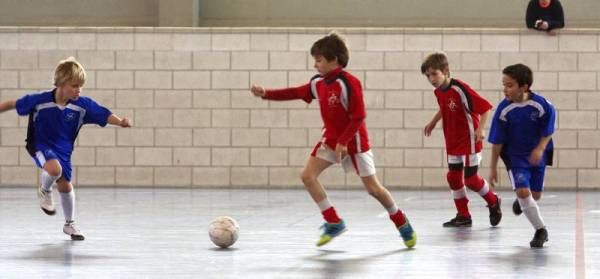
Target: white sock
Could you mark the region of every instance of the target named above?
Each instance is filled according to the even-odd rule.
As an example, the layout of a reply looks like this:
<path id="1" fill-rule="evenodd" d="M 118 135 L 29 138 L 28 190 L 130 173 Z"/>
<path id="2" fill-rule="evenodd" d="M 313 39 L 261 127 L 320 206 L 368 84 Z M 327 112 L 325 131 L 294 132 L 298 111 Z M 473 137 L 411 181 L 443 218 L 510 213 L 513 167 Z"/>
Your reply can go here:
<path id="1" fill-rule="evenodd" d="M 321 212 L 325 211 L 326 210 L 331 207 L 332 207 L 332 205 L 327 198 L 325 198 L 317 203 L 318 206 Z"/>
<path id="2" fill-rule="evenodd" d="M 49 174 L 48 174 L 44 169 L 40 175 L 40 181 L 42 189 L 46 191 L 47 192 L 51 192 L 52 190 L 52 185 L 60 178 L 61 174 L 60 174 L 57 176 L 52 176 Z"/>
<path id="3" fill-rule="evenodd" d="M 489 184 L 487 181 L 488 180 L 482 179 L 484 180 L 484 184 L 482 188 L 481 188 L 479 192 L 480 196 L 484 196 L 488 193 L 490 189 Z"/>
<path id="4" fill-rule="evenodd" d="M 540 214 L 538 205 L 530 194 L 526 199 L 518 198 L 519 203 L 522 210 L 524 214 L 536 230 L 543 228 L 545 225 L 543 220 Z"/>
<path id="5" fill-rule="evenodd" d="M 75 195 L 73 190 L 67 193 L 59 192 L 60 194 L 63 211 L 66 222 L 69 223 L 74 221 L 74 215 L 75 207 L 74 209 L 75 199 Z"/>
<path id="6" fill-rule="evenodd" d="M 393 205 L 390 207 L 386 208 L 387 212 L 388 210 L 389 215 L 393 215 L 397 213 L 398 212 L 398 208 L 396 204 L 394 202 Z"/>
<path id="7" fill-rule="evenodd" d="M 457 199 L 466 198 L 467 194 L 466 195 L 466 190 L 464 186 L 461 186 L 463 187 L 457 190 L 452 190 L 451 188 L 451 192 L 453 196 L 453 199 Z"/>

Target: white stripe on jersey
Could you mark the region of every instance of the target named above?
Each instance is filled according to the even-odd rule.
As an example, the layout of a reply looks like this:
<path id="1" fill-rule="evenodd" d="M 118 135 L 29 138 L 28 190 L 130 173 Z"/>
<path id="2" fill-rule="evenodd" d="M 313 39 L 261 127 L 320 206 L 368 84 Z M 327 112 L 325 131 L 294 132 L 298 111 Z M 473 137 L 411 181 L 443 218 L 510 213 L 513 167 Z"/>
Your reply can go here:
<path id="1" fill-rule="evenodd" d="M 311 80 L 310 84 L 311 90 L 311 94 L 313 97 L 313 98 L 318 100 L 318 94 L 316 86 L 317 82 L 318 82 L 324 79 L 322 77 L 318 77 Z"/>
<path id="2" fill-rule="evenodd" d="M 527 100 L 527 101 L 520 103 L 512 103 L 503 109 L 500 114 L 499 119 L 503 121 L 507 121 L 506 116 L 510 111 L 516 108 L 520 108 L 528 106 L 531 106 L 535 108 L 539 111 L 539 117 L 542 117 L 545 113 L 543 106 L 539 103 L 532 100 Z"/>
<path id="3" fill-rule="evenodd" d="M 36 105 L 35 110 L 35 112 L 33 118 L 34 122 L 37 117 L 39 111 L 45 109 L 50 108 L 57 107 L 57 104 L 53 102 L 46 102 L 48 103 L 44 103 Z"/>
<path id="4" fill-rule="evenodd" d="M 467 100 L 466 94 L 462 89 L 461 87 L 454 85 L 450 87 L 455 90 L 459 95 L 463 104 L 465 107 L 467 111 L 471 112 L 471 108 Z"/>
<path id="5" fill-rule="evenodd" d="M 66 107 L 72 110 L 74 110 L 80 112 L 80 115 L 78 124 L 78 128 L 82 126 L 83 124 L 83 120 L 85 116 L 86 112 L 87 111 L 83 108 L 79 106 L 72 104 L 68 104 Z"/>
<path id="6" fill-rule="evenodd" d="M 340 79 L 337 79 L 336 82 L 338 82 L 340 86 L 341 90 L 340 95 L 341 103 L 345 110 L 348 111 L 348 90 L 345 83 Z"/>
<path id="7" fill-rule="evenodd" d="M 360 134 L 358 131 L 355 135 L 356 142 L 357 148 L 357 153 L 362 153 L 361 147 L 361 143 Z"/>
<path id="8" fill-rule="evenodd" d="M 469 129 L 470 141 L 471 153 L 475 153 L 476 142 L 475 141 L 475 136 L 474 125 L 473 120 L 470 114 L 471 110 L 467 101 L 466 93 L 458 86 L 455 85 L 451 87 L 455 90 L 455 91 L 459 93 L 462 102 L 466 109 L 465 111 L 465 115 Z"/>

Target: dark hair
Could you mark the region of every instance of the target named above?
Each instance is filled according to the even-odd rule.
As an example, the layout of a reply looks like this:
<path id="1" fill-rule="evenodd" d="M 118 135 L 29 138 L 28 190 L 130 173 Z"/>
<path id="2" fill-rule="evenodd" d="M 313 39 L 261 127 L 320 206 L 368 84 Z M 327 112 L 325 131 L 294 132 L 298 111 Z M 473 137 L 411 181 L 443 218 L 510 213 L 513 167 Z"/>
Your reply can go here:
<path id="1" fill-rule="evenodd" d="M 421 66 L 421 73 L 424 74 L 430 68 L 434 70 L 439 70 L 443 72 L 445 71 L 449 71 L 449 65 L 447 57 L 444 53 L 440 52 L 436 52 L 427 56 Z"/>
<path id="2" fill-rule="evenodd" d="M 510 77 L 515 80 L 520 87 L 526 84 L 530 89 L 533 82 L 533 74 L 530 68 L 523 64 L 514 64 L 507 67 L 503 69 L 502 73 Z"/>
<path id="3" fill-rule="evenodd" d="M 319 55 L 324 57 L 328 61 L 334 61 L 337 57 L 337 63 L 346 68 L 349 58 L 349 52 L 344 40 L 339 34 L 333 32 L 318 40 L 312 45 L 311 50 L 311 55 L 315 56 Z"/>

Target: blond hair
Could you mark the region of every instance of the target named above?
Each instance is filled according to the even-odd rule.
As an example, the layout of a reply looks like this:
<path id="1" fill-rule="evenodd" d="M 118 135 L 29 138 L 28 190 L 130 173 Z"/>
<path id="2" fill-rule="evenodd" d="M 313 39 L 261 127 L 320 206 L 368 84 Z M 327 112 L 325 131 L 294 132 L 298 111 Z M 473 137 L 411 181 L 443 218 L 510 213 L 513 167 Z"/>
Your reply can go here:
<path id="1" fill-rule="evenodd" d="M 68 83 L 73 83 L 82 86 L 84 85 L 86 78 L 86 73 L 83 67 L 75 58 L 71 56 L 59 62 L 55 70 L 54 79 L 54 85 L 58 87 L 62 86 Z"/>

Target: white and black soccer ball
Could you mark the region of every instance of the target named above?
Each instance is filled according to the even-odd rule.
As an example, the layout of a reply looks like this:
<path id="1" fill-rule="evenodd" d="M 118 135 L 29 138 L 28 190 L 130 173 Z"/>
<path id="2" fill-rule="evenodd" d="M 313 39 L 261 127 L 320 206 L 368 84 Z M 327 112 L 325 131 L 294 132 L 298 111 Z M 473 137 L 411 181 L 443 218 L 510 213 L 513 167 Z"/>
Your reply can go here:
<path id="1" fill-rule="evenodd" d="M 238 238 L 239 232 L 239 226 L 236 220 L 228 216 L 219 216 L 212 221 L 209 226 L 209 236 L 212 242 L 216 245 L 222 248 L 226 248 L 234 244 Z"/>

